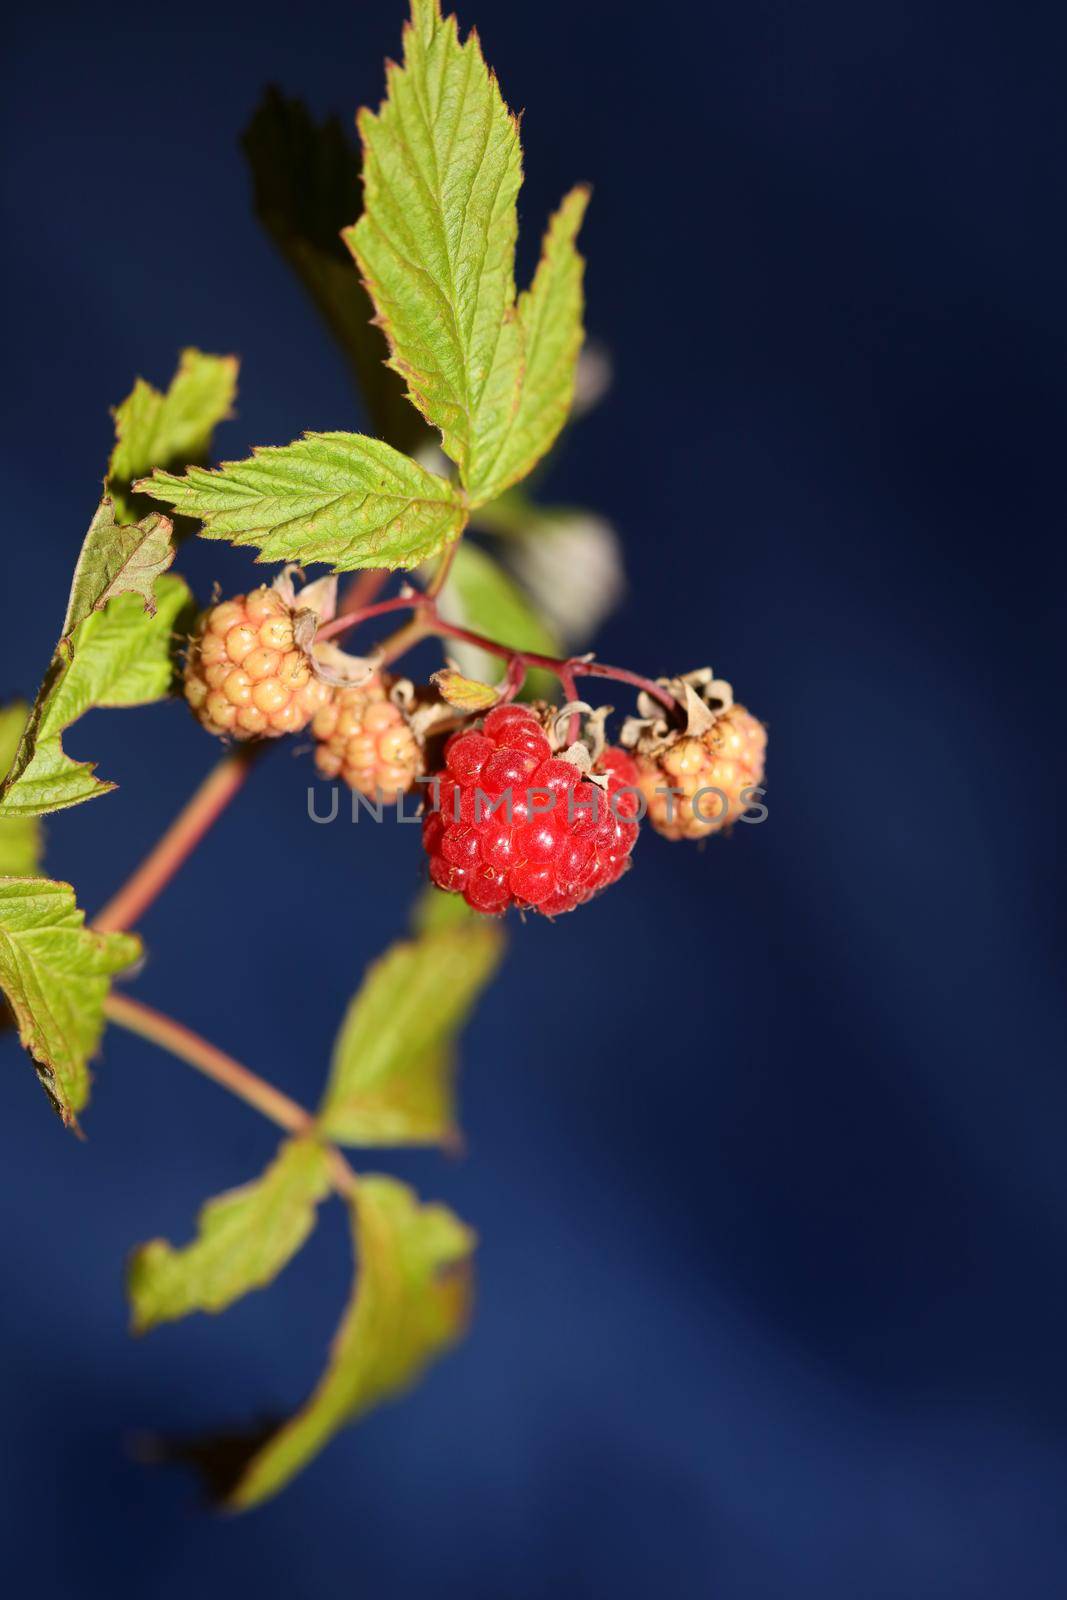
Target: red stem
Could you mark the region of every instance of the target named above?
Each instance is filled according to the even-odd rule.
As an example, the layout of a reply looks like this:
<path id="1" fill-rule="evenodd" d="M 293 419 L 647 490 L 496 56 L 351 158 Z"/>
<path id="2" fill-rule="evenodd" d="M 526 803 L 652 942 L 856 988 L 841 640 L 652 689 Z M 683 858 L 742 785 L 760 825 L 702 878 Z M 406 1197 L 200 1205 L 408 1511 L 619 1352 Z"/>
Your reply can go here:
<path id="1" fill-rule="evenodd" d="M 346 614 L 360 611 L 373 602 L 390 577 L 389 569 L 368 569 L 359 573 L 343 593 L 338 608 L 338 614 Z"/>
<path id="2" fill-rule="evenodd" d="M 304 1107 L 224 1051 L 176 1020 L 129 996 L 113 991 L 103 1003 L 109 1021 L 169 1052 L 229 1091 L 286 1131 L 298 1136 L 315 1134 L 315 1119 Z M 346 1193 L 354 1192 L 356 1176 L 340 1152 L 333 1146 L 325 1145 L 335 1187 Z"/>
<path id="3" fill-rule="evenodd" d="M 317 640 L 325 641 L 350 630 L 359 624 L 374 617 L 387 614 L 400 609 L 410 609 L 422 603 L 420 597 L 407 595 L 393 598 L 364 606 L 356 610 L 343 612 L 319 629 L 316 636 Z"/>
<path id="4" fill-rule="evenodd" d="M 319 631 L 319 639 L 330 639 L 371 618 L 397 610 L 408 609 L 416 613 L 413 622 L 384 644 L 384 659 L 393 660 L 402 652 L 394 647 L 400 641 L 407 649 L 408 643 L 429 635 L 451 638 L 467 643 L 508 661 L 546 669 L 558 677 L 569 699 L 578 698 L 573 679 L 583 676 L 606 678 L 625 683 L 647 693 L 673 713 L 678 709 L 677 702 L 661 685 L 629 670 L 582 658 L 561 658 L 524 650 L 517 650 L 473 631 L 445 621 L 438 613 L 435 598 L 427 593 L 422 595 L 406 595 L 365 607 L 360 611 L 339 616 Z"/>
<path id="5" fill-rule="evenodd" d="M 226 757 L 214 767 L 145 859 L 94 920 L 94 928 L 103 932 L 128 930 L 137 924 L 243 785 L 254 762 L 261 757 L 267 747 L 260 744 L 244 746 Z"/>

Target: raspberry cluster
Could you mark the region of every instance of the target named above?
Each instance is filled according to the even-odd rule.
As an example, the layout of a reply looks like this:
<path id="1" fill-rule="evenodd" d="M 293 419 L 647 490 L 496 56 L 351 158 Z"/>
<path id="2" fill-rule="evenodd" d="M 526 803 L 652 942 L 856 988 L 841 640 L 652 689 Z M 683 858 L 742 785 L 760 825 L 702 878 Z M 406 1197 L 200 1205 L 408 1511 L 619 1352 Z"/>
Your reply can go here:
<path id="1" fill-rule="evenodd" d="M 765 727 L 741 705 L 734 705 L 716 717 L 712 726 L 700 736 L 686 735 L 666 744 L 653 754 L 637 755 L 637 782 L 647 803 L 649 824 L 669 840 L 700 839 L 729 826 L 746 810 L 749 802 L 742 798 L 744 792 L 762 783 L 767 739 Z"/>
<path id="2" fill-rule="evenodd" d="M 510 705 L 491 710 L 480 730 L 455 734 L 446 747 L 444 771 L 437 776 L 438 791 L 422 827 L 432 881 L 444 890 L 462 894 L 472 909 L 500 914 L 513 905 L 553 917 L 583 904 L 624 874 L 638 834 L 637 768 L 624 751 L 607 749 L 597 765 L 607 788 L 592 782 L 571 762 L 555 756 L 536 716 L 527 707 Z"/>
<path id="3" fill-rule="evenodd" d="M 245 740 L 260 737 L 277 737 L 302 730 L 329 698 L 330 689 L 315 677 L 307 655 L 295 642 L 292 610 L 274 588 L 263 586 L 207 609 L 189 646 L 184 675 L 184 693 L 199 721 L 210 733 Z"/>
<path id="4" fill-rule="evenodd" d="M 422 770 L 422 751 L 403 710 L 389 699 L 389 685 L 378 672 L 364 684 L 338 689 L 315 715 L 311 728 L 316 739 L 315 761 L 320 774 L 329 779 L 341 778 L 348 786 L 387 805 L 395 804 L 401 795 L 409 791 Z"/>

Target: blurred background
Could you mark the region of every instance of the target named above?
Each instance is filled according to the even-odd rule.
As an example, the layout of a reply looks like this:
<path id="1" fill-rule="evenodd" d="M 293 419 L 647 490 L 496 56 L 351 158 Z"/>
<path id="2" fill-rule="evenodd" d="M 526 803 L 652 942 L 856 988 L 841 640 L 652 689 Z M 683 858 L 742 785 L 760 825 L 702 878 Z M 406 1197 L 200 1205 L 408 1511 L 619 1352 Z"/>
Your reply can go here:
<path id="1" fill-rule="evenodd" d="M 275 1504 L 239 1521 L 204 1513 L 189 1473 L 136 1461 L 144 1434 L 193 1433 L 292 1409 L 314 1383 L 348 1283 L 348 1251 L 339 1207 L 271 1291 L 131 1343 L 121 1287 L 125 1252 L 143 1237 L 188 1238 L 200 1200 L 259 1171 L 275 1143 L 270 1126 L 165 1055 L 114 1033 L 99 1063 L 84 1145 L 65 1135 L 10 1036 L 1 1040 L 0 1514 L 6 1570 L 44 1600 L 281 1594 L 526 1600 L 551 1595 L 769 1600 L 1042 1600 L 1067 1593 L 1067 1346 L 1063 899 L 1050 840 L 1060 766 L 1064 436 L 1063 19 L 1054 9 L 933 3 L 680 3 L 649 18 L 599 0 L 462 0 L 525 130 L 522 257 L 528 270 L 546 214 L 576 178 L 596 184 L 586 232 L 590 334 L 612 353 L 614 385 L 555 458 L 541 492 L 595 509 L 621 536 L 630 589 L 595 640 L 602 657 L 654 674 L 711 663 L 770 726 L 769 821 L 698 850 L 644 836 L 625 884 L 559 925 L 513 926 L 508 963 L 465 1038 L 462 1104 L 468 1155 L 374 1158 L 453 1206 L 480 1230 L 478 1314 L 470 1339 L 411 1396 L 346 1433 Z M 342 358 L 254 217 L 239 137 L 268 81 L 344 119 L 381 96 L 383 55 L 399 51 L 401 0 L 186 4 L 174 13 L 116 1 L 104 10 L 57 3 L 10 19 L 3 164 L 9 417 L 2 443 L 7 555 L 0 698 L 36 691 L 111 444 L 109 411 L 139 374 L 165 385 L 184 343 L 242 356 L 239 414 L 215 438 L 220 455 L 362 421 Z M 424 869 L 416 829 L 309 825 L 309 762 L 280 749 L 144 923 L 151 959 L 137 989 L 308 1102 L 316 1096 L 342 1009 L 367 961 L 402 930 Z M 97 909 L 210 765 L 215 752 L 180 705 L 92 717 L 69 738 L 121 791 L 51 820 L 47 864 Z M 250 560 L 206 543 L 180 562 L 201 593 L 244 586 Z M 264 983 L 266 914 L 282 936 Z"/>

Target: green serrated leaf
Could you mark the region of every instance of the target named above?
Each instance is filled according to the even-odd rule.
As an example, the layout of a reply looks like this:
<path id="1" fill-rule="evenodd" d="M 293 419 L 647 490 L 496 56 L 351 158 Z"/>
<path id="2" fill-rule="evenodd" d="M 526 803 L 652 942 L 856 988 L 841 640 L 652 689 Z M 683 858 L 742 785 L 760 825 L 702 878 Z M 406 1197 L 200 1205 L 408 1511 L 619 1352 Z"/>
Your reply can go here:
<path id="1" fill-rule="evenodd" d="M 173 682 L 176 626 L 191 606 L 191 596 L 184 580 L 168 574 L 155 585 L 156 614 L 148 616 L 138 595 L 123 594 L 86 616 L 76 629 L 70 642 L 59 647 L 40 691 L 7 779 L 0 788 L 0 818 L 39 815 L 74 805 L 108 792 L 115 784 L 95 777 L 93 763 L 75 761 L 65 753 L 62 737 L 71 724 L 94 707 L 127 707 L 151 703 L 167 695 Z"/>
<path id="2" fill-rule="evenodd" d="M 106 487 L 120 521 L 135 521 L 153 508 L 133 490 L 134 482 L 156 468 L 178 469 L 207 459 L 215 427 L 231 415 L 236 392 L 239 365 L 236 357 L 208 355 L 192 347 L 181 352 L 179 365 L 168 389 L 163 393 L 139 378 L 129 396 L 114 410 L 116 442 L 108 468 Z"/>
<path id="3" fill-rule="evenodd" d="M 520 588 L 491 556 L 467 539 L 457 549 L 445 587 L 438 599 L 439 613 L 450 622 L 517 649 L 544 655 L 559 656 L 559 643 Z M 499 681 L 507 670 L 503 660 L 475 647 L 449 640 L 448 651 L 468 676 L 492 683 Z M 558 691 L 558 681 L 547 671 L 535 669 L 527 674 L 525 694 L 538 698 L 554 699 Z"/>
<path id="4" fill-rule="evenodd" d="M 129 593 L 140 595 L 145 609 L 154 615 L 155 607 L 154 583 L 169 567 L 174 560 L 173 525 L 168 517 L 153 512 L 136 525 L 122 526 L 117 522 L 112 502 L 105 497 L 98 507 L 82 545 L 72 582 L 61 638 L 67 640 L 83 620 L 118 595 Z"/>
<path id="5" fill-rule="evenodd" d="M 406 380 L 416 405 L 441 432 L 444 449 L 456 461 L 474 504 L 491 497 L 525 474 L 552 445 L 569 411 L 582 329 L 581 261 L 573 244 L 589 196 L 585 190 L 572 191 L 551 223 L 534 286 L 516 305 L 514 266 L 522 162 L 517 121 L 506 106 L 474 32 L 461 44 L 455 17 L 442 18 L 438 0 L 412 0 L 412 21 L 404 27 L 404 65 L 387 67 L 387 97 L 377 114 L 361 111 L 359 125 L 364 147 L 364 214 L 346 234 L 391 345 L 391 366 Z"/>
<path id="6" fill-rule="evenodd" d="M 0 985 L 15 1016 L 22 1044 L 33 1057 L 38 1076 L 66 1126 L 76 1126 L 76 1117 L 87 1101 L 89 1088 L 88 1062 L 96 1049 L 103 1029 L 103 1007 L 112 975 L 132 965 L 141 955 L 140 940 L 128 934 L 100 934 L 86 928 L 71 885 L 40 878 L 0 878 Z"/>
<path id="7" fill-rule="evenodd" d="M 272 1497 L 345 1426 L 414 1383 L 429 1364 L 462 1336 L 470 1313 L 470 1259 L 475 1243 L 473 1233 L 442 1205 L 421 1205 L 411 1189 L 393 1178 L 373 1175 L 359 1178 L 351 1211 L 359 1271 L 354 1294 L 335 1336 L 327 1370 L 307 1404 L 256 1453 L 228 1500 L 232 1509 L 245 1510 Z"/>
<path id="8" fill-rule="evenodd" d="M 502 433 L 499 447 L 482 450 L 477 463 L 478 475 L 469 483 L 472 499 L 484 504 L 527 476 L 560 435 L 572 405 L 578 357 L 583 339 L 583 261 L 574 244 L 591 196 L 587 187 L 572 189 L 550 221 L 532 286 L 518 298 L 518 319 L 522 332 L 523 364 L 518 403 Z"/>
<path id="9" fill-rule="evenodd" d="M 340 233 L 361 211 L 360 158 L 337 117 L 316 122 L 302 102 L 269 88 L 241 140 L 252 174 L 256 215 L 285 259 L 304 285 L 347 358 L 376 434 L 398 449 L 411 455 L 432 438 L 423 419 L 408 399 L 404 385 L 387 365 L 388 348 L 381 330 L 372 323 L 374 309 Z"/>
<path id="10" fill-rule="evenodd" d="M 370 969 L 349 1008 L 335 1046 L 330 1078 L 319 1115 L 319 1128 L 327 1138 L 359 1145 L 429 1144 L 445 1142 L 455 1134 L 453 1093 L 455 1036 L 502 958 L 503 940 L 498 927 L 483 920 L 393 945 Z"/>
<path id="11" fill-rule="evenodd" d="M 20 877 L 33 875 L 38 869 L 42 843 L 40 825 L 35 817 L 0 817 L 0 877 Z M 0 708 L 0 781 L 5 777 L 12 763 L 27 722 L 29 709 L 23 701 Z"/>
<path id="12" fill-rule="evenodd" d="M 203 521 L 203 536 L 259 547 L 261 561 L 329 562 L 340 572 L 363 567 L 387 568 L 412 567 L 436 554 L 461 535 L 467 515 L 462 493 L 453 485 L 382 442 L 363 435 L 333 432 L 309 434 L 287 446 L 261 448 L 245 461 L 225 464 L 215 472 L 193 467 L 183 478 L 161 473 L 136 485 L 147 494 Z"/>
<path id="13" fill-rule="evenodd" d="M 208 1201 L 199 1214 L 197 1239 L 179 1250 L 160 1238 L 141 1246 L 131 1257 L 127 1285 L 134 1331 L 139 1333 L 198 1311 L 218 1313 L 249 1292 L 269 1285 L 299 1250 L 315 1225 L 317 1205 L 330 1188 L 329 1161 L 324 1148 L 312 1138 L 296 1138 L 283 1143 L 275 1160 L 258 1179 Z"/>

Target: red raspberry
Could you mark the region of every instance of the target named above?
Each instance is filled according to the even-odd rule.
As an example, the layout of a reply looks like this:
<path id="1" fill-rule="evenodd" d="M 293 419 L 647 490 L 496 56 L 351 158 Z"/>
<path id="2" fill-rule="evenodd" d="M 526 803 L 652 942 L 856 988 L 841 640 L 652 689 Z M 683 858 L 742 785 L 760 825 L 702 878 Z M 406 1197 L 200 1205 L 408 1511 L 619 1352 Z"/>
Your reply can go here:
<path id="1" fill-rule="evenodd" d="M 338 689 L 313 719 L 312 729 L 317 741 L 315 760 L 320 774 L 331 779 L 339 777 L 352 788 L 387 805 L 395 804 L 400 796 L 409 791 L 422 770 L 422 751 L 403 710 L 389 699 L 389 683 L 378 674 L 361 685 Z"/>
<path id="2" fill-rule="evenodd" d="M 275 737 L 302 730 L 330 696 L 330 688 L 315 677 L 307 656 L 295 643 L 292 610 L 276 590 L 265 585 L 208 609 L 200 620 L 188 652 L 184 676 L 185 695 L 198 720 L 211 733 L 243 740 L 259 737 Z"/>
<path id="3" fill-rule="evenodd" d="M 649 823 L 658 833 L 671 840 L 703 838 L 732 824 L 749 806 L 742 793 L 762 783 L 767 739 L 765 727 L 741 705 L 734 705 L 716 717 L 713 725 L 702 735 L 682 735 L 637 758 L 638 782 L 647 802 Z"/>
<path id="4" fill-rule="evenodd" d="M 446 769 L 437 778 L 439 791 L 424 822 L 423 837 L 433 881 L 442 889 L 462 894 L 471 907 L 485 913 L 503 913 L 511 904 L 552 916 L 570 911 L 622 876 L 638 834 L 638 795 L 622 792 L 637 784 L 637 771 L 632 759 L 620 750 L 606 750 L 598 766 L 608 777 L 608 791 L 586 779 L 574 764 L 555 757 L 535 714 L 525 707 L 509 705 L 490 711 L 481 730 L 454 736 L 446 747 Z"/>

